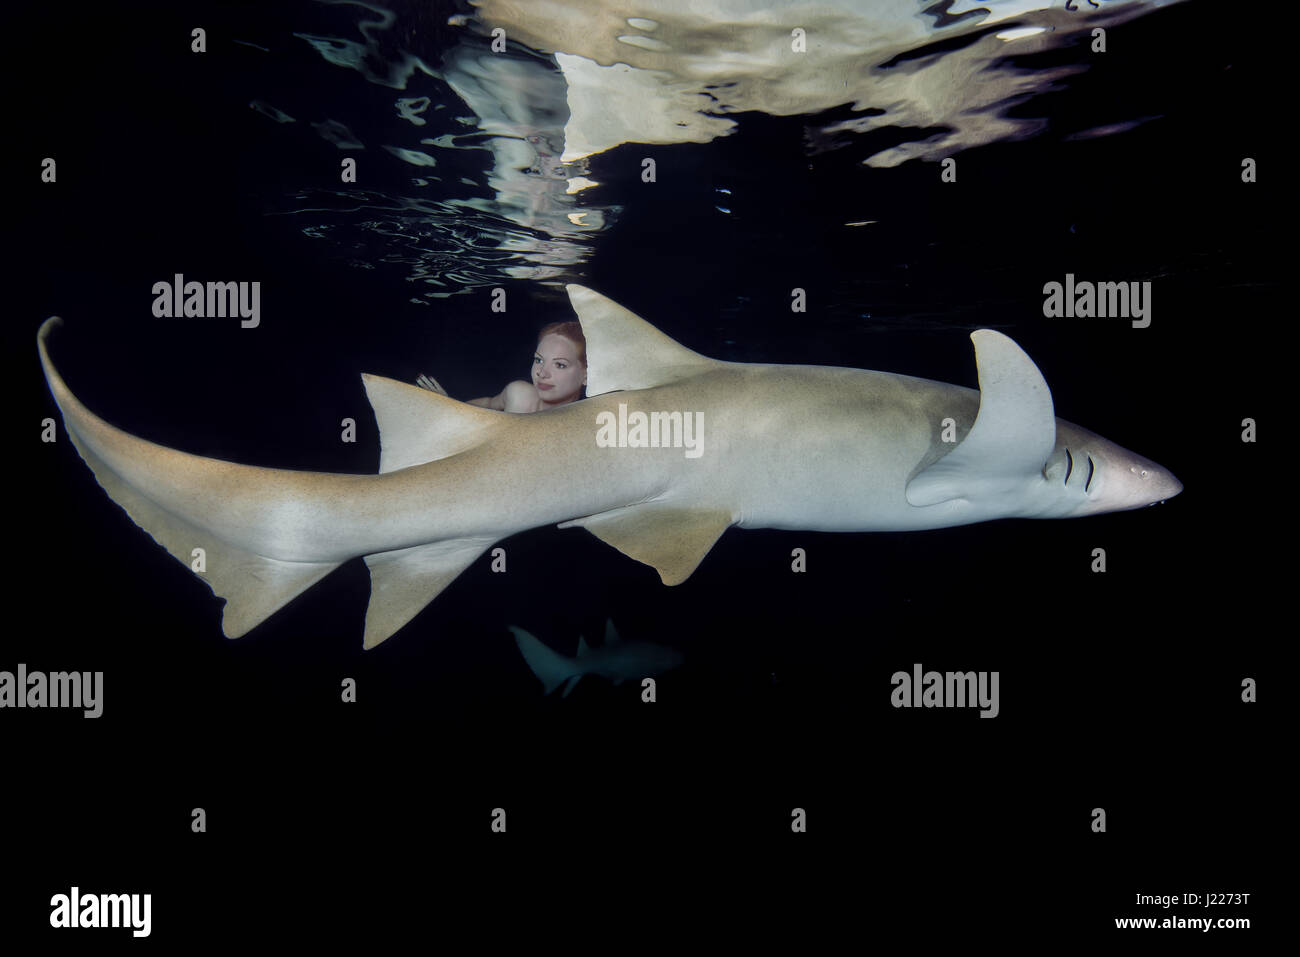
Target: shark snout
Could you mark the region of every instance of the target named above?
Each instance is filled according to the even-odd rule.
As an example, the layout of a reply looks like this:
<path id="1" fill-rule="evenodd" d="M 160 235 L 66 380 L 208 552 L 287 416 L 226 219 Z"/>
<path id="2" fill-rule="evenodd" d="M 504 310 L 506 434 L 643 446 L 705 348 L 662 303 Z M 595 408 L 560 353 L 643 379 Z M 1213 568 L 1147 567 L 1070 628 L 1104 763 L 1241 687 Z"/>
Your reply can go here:
<path id="1" fill-rule="evenodd" d="M 1135 500 L 1130 507 L 1140 507 L 1161 504 L 1178 495 L 1183 489 L 1183 484 L 1169 470 L 1150 462 L 1139 461 L 1128 466 L 1127 473 L 1123 475 L 1125 490 L 1128 496 Z"/>
<path id="2" fill-rule="evenodd" d="M 1096 437 L 1086 443 L 1080 442 L 1079 470 L 1086 475 L 1084 489 L 1088 492 L 1089 502 L 1084 514 L 1142 508 L 1168 501 L 1183 492 L 1183 484 L 1169 469 L 1106 440 Z"/>
<path id="3" fill-rule="evenodd" d="M 1158 499 L 1150 504 L 1161 504 L 1183 492 L 1183 484 L 1172 473 L 1162 469 L 1153 492 L 1159 495 Z"/>

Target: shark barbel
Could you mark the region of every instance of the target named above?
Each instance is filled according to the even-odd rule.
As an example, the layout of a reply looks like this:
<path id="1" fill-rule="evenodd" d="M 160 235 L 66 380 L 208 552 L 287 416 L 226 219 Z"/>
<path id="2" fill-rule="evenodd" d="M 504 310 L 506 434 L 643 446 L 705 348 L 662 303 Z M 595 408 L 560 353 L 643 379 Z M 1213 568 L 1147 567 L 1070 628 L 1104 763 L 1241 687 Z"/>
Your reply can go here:
<path id="1" fill-rule="evenodd" d="M 142 440 L 101 420 L 76 399 L 52 364 L 45 345 L 58 317 L 41 324 L 37 350 L 70 439 L 111 499 L 187 568 L 196 547 L 205 550 L 204 580 L 225 602 L 222 631 L 231 638 L 243 635 L 347 560 L 363 556 L 372 575 L 363 646 L 370 649 L 400 629 L 494 543 L 521 531 L 552 523 L 586 528 L 608 544 L 657 570 L 666 585 L 685 581 L 728 527 L 851 532 L 934 529 L 1009 517 L 1069 517 L 1136 508 L 1175 496 L 1183 487 L 1167 470 L 1085 429 L 1055 418 L 1051 393 L 1033 361 L 1009 338 L 990 329 L 973 332 L 980 390 L 890 373 L 847 368 L 726 362 L 697 355 L 605 296 L 573 284 L 567 291 L 587 339 L 589 399 L 523 416 L 487 410 L 384 377 L 362 375 L 382 440 L 379 474 L 363 475 L 268 469 L 193 455 Z M 663 442 L 600 442 L 612 421 L 635 423 L 663 427 Z M 670 440 L 670 423 L 697 423 L 693 457 Z"/>

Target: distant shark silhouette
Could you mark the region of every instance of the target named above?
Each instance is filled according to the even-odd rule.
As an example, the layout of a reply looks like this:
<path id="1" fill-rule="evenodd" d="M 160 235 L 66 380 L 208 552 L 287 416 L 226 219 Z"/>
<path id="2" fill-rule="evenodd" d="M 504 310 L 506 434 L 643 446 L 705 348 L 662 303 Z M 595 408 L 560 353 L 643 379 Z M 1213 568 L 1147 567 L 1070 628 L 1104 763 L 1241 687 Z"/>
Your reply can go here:
<path id="1" fill-rule="evenodd" d="M 568 658 L 556 652 L 527 631 L 512 625 L 508 626 L 527 664 L 544 686 L 544 693 L 548 695 L 561 685 L 565 685 L 562 697 L 567 697 L 583 675 L 594 674 L 612 680 L 616 686 L 629 679 L 639 680 L 670 670 L 681 664 L 684 659 L 680 652 L 668 646 L 638 641 L 622 641 L 611 620 L 607 619 L 604 644 L 593 651 L 587 644 L 584 636 L 580 636 L 576 658 Z"/>
<path id="2" fill-rule="evenodd" d="M 1010 338 L 989 329 L 973 332 L 981 391 L 902 375 L 838 367 L 738 363 L 713 360 L 685 348 L 613 301 L 580 285 L 566 287 L 587 339 L 589 399 L 524 416 L 492 411 L 380 376 L 362 376 L 382 436 L 379 475 L 281 470 L 235 464 L 166 448 L 118 430 L 90 412 L 71 393 L 49 359 L 46 341 L 60 319 L 48 318 L 38 331 L 38 354 L 70 439 L 109 496 L 174 557 L 194 570 L 195 549 L 204 548 L 206 570 L 196 572 L 225 602 L 223 631 L 240 637 L 347 560 L 364 555 L 373 582 L 362 644 L 371 649 L 402 627 L 496 541 L 541 525 L 579 526 L 658 571 L 665 585 L 685 582 L 727 527 L 838 531 L 920 530 L 1012 517 L 1067 517 L 1135 508 L 1175 496 L 1183 487 L 1167 470 L 1054 415 L 1051 393 L 1034 363 Z M 646 431 L 633 427 L 615 448 L 597 444 L 603 422 L 665 412 L 703 424 L 696 458 L 663 437 L 651 447 L 635 447 Z"/>

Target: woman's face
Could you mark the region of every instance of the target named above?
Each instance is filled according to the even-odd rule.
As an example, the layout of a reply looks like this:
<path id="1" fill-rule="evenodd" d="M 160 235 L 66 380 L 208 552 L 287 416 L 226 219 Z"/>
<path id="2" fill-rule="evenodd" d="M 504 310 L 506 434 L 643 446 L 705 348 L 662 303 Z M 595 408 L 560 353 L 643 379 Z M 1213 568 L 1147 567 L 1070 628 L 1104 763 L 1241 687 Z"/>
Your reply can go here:
<path id="1" fill-rule="evenodd" d="M 532 379 L 543 401 L 552 404 L 577 398 L 586 380 L 586 369 L 578 360 L 578 345 L 567 338 L 553 332 L 539 340 L 533 364 Z"/>

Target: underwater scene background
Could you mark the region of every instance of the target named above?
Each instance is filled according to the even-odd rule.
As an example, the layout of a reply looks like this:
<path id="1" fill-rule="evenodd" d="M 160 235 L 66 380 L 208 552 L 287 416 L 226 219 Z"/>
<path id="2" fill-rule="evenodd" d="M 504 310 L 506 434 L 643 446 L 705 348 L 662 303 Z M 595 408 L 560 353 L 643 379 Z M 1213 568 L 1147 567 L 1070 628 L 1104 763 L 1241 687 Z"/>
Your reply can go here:
<path id="1" fill-rule="evenodd" d="M 401 926 L 391 902 L 410 898 L 451 917 L 454 902 L 573 871 L 573 903 L 603 894 L 601 874 L 638 870 L 661 889 L 656 906 L 681 910 L 721 867 L 750 909 L 766 894 L 863 917 L 865 937 L 917 928 L 1013 940 L 1023 934 L 1122 936 L 1113 917 L 1169 915 L 1133 904 L 1141 892 L 1264 891 L 1276 706 L 1242 702 L 1242 683 L 1276 669 L 1293 476 L 1282 460 L 1290 215 L 1283 210 L 1279 62 L 1260 45 L 1269 25 L 1209 3 L 630 2 L 276 2 L 23 11 L 14 37 L 45 65 L 13 77 L 11 301 L 3 335 L 12 416 L 10 608 L 0 667 L 104 672 L 103 717 L 29 709 L 0 712 L 8 763 L 4 818 L 26 868 L 3 897 L 6 929 L 49 935 L 48 899 L 70 885 L 154 893 L 154 934 L 170 941 L 284 921 L 285 901 L 316 901 L 315 927 Z M 109 501 L 68 441 L 39 442 L 40 420 L 58 416 L 35 355 L 35 330 L 49 314 L 65 318 L 51 354 L 86 407 L 133 435 L 200 455 L 274 468 L 375 473 L 380 445 L 360 373 L 411 381 L 427 372 L 458 399 L 491 394 L 528 371 L 538 328 L 571 317 L 566 282 L 596 288 L 695 352 L 725 360 L 862 367 L 977 387 L 970 331 L 995 327 L 1023 346 L 1050 384 L 1057 414 L 1170 468 L 1185 491 L 1159 507 L 1064 521 L 1009 520 L 924 532 L 859 534 L 730 529 L 687 582 L 674 587 L 581 529 L 537 528 L 506 540 L 507 573 L 477 561 L 405 628 L 370 652 L 360 648 L 370 576 L 352 560 L 238 641 L 221 635 L 221 601 Z M 643 704 L 640 685 L 585 676 L 568 697 L 544 696 L 508 630 L 522 627 L 565 656 L 600 640 L 609 619 L 625 639 L 669 645 L 684 657 Z M 153 283 L 192 278 L 261 282 L 261 324 L 153 316 Z M 923 668 L 1000 673 L 1000 713 L 893 707 L 891 674 Z M 1076 280 L 1150 283 L 1150 323 L 1044 316 L 1044 285 Z M 236 887 L 242 923 L 217 920 Z M 506 808 L 508 833 L 491 833 L 491 809 Z M 193 808 L 207 810 L 208 834 L 191 832 Z M 357 442 L 339 441 L 343 418 L 356 419 Z M 40 181 L 44 157 L 57 159 L 57 182 Z M 806 809 L 807 833 L 792 833 L 792 809 Z M 564 461 L 533 463 L 565 483 Z M 793 548 L 807 551 L 807 572 L 791 572 Z M 357 702 L 340 702 L 343 679 L 356 680 Z M 1255 916 L 1256 904 L 1210 915 Z"/>

